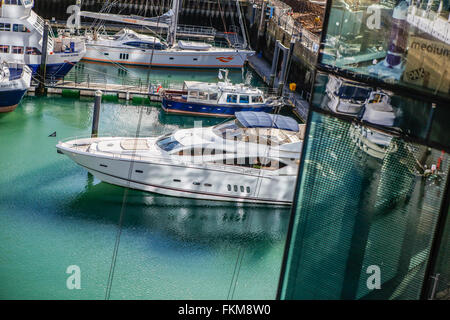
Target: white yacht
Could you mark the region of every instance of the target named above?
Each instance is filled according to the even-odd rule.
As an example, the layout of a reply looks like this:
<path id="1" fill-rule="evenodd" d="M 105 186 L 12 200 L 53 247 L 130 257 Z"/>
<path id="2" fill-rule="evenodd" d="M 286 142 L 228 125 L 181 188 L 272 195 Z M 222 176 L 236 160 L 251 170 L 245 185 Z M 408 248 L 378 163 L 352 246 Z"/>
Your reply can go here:
<path id="1" fill-rule="evenodd" d="M 153 138 L 138 138 L 110 137 L 78 139 L 59 143 L 57 146 L 58 152 L 66 155 L 101 180 L 116 185 L 172 196 L 200 199 L 283 205 L 288 205 L 292 203 L 305 130 L 305 125 L 300 125 L 292 118 L 260 112 L 236 112 L 236 119 L 212 127 L 185 129 L 181 129 L 173 133 Z"/>
<path id="2" fill-rule="evenodd" d="M 327 106 L 332 112 L 340 114 L 352 115 L 356 116 L 359 115 L 371 93 L 371 88 L 363 86 L 357 82 L 347 80 L 336 76 L 330 75 L 326 87 L 326 92 L 329 99 Z"/>
<path id="3" fill-rule="evenodd" d="M 173 0 L 173 6 L 171 10 L 163 15 L 161 19 L 125 16 L 103 13 L 95 13 L 76 10 L 78 15 L 94 18 L 140 25 L 165 26 L 169 29 L 167 41 L 162 41 L 156 37 L 140 34 L 126 28 L 114 35 L 100 34 L 95 32 L 91 35 L 87 35 L 86 42 L 87 51 L 84 60 L 108 63 L 117 63 L 127 65 L 187 68 L 242 68 L 249 56 L 254 55 L 255 52 L 247 49 L 228 47 L 217 47 L 207 43 L 190 41 L 176 41 L 176 36 L 178 21 L 179 1 Z M 245 39 L 244 47 L 248 46 Z"/>
<path id="4" fill-rule="evenodd" d="M 37 72 L 41 64 L 42 49 L 44 28 L 44 21 L 32 9 L 34 5 L 34 0 L 4 0 L 0 2 L 0 59 L 8 61 L 13 61 L 27 64 L 35 74 Z M 83 40 L 69 37 L 62 37 L 54 38 L 49 31 L 47 50 L 47 58 L 46 77 L 50 79 L 58 79 L 65 76 L 77 62 L 79 62 L 85 53 L 85 46 Z"/>

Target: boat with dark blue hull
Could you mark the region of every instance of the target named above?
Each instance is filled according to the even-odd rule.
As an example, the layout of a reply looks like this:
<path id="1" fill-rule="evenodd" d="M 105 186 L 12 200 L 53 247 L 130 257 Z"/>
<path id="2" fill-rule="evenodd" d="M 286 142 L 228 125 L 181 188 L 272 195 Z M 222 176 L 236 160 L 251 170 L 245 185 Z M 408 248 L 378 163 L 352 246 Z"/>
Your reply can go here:
<path id="1" fill-rule="evenodd" d="M 279 106 L 279 101 L 274 97 L 268 97 L 262 90 L 250 86 L 246 84 L 232 84 L 225 75 L 225 80 L 217 83 L 210 83 L 194 81 L 185 81 L 181 90 L 162 90 L 162 107 L 166 112 L 205 116 L 226 117 L 233 117 L 236 112 L 244 111 L 263 112 L 270 113 L 275 107 Z M 220 70 L 227 72 L 226 70 Z"/>
<path id="2" fill-rule="evenodd" d="M 23 64 L 12 63 L 10 64 L 4 62 L 0 64 L 0 113 L 3 113 L 13 111 L 17 106 L 29 88 L 31 83 L 31 78 L 32 72 L 30 68 Z"/>

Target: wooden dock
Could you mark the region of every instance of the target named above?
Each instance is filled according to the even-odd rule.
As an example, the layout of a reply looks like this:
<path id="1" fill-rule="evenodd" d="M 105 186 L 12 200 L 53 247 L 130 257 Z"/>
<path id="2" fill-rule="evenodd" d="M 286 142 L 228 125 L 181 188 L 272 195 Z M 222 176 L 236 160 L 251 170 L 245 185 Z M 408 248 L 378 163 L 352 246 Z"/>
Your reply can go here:
<path id="1" fill-rule="evenodd" d="M 149 86 L 145 85 L 135 86 L 137 85 L 129 85 L 113 84 L 93 82 L 87 82 L 61 81 L 56 83 L 46 85 L 47 91 L 50 94 L 62 94 L 69 91 L 77 93 L 81 96 L 87 96 L 94 97 L 95 92 L 99 90 L 108 95 L 117 95 L 117 99 L 131 100 L 135 97 L 148 97 L 150 101 L 161 102 L 162 100 L 160 93 L 159 95 L 158 87 L 154 85 Z M 29 91 L 30 95 L 34 93 L 34 86 Z"/>

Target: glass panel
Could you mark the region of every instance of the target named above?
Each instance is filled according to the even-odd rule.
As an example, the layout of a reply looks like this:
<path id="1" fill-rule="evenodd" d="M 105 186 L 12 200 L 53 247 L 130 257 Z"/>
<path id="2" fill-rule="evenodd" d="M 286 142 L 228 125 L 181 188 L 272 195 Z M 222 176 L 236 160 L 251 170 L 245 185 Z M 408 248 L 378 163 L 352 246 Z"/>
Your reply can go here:
<path id="1" fill-rule="evenodd" d="M 449 59 L 450 49 L 450 31 L 448 3 L 444 7 L 443 2 L 435 1 L 420 1 L 414 0 L 409 3 L 403 0 L 399 1 L 389 1 L 381 0 L 375 1 L 333 0 L 329 18 L 324 47 L 322 51 L 321 64 L 366 75 L 385 82 L 400 83 L 404 86 L 426 90 L 448 96 L 450 85 Z"/>
<path id="2" fill-rule="evenodd" d="M 425 269 L 443 196 L 450 161 L 448 154 L 416 144 L 408 143 L 401 139 L 382 132 L 312 111 L 310 119 L 310 130 L 306 145 L 298 188 L 299 192 L 297 206 L 295 210 L 293 234 L 289 247 L 287 266 L 281 294 L 281 299 L 417 299 L 421 292 Z M 440 162 L 439 170 L 435 167 Z"/>
<path id="3" fill-rule="evenodd" d="M 430 282 L 428 296 L 430 299 L 443 300 L 450 300 L 450 232 L 450 220 L 447 215 L 445 227 L 441 238 L 437 256 L 435 266 L 431 273 L 431 279 L 428 279 Z"/>

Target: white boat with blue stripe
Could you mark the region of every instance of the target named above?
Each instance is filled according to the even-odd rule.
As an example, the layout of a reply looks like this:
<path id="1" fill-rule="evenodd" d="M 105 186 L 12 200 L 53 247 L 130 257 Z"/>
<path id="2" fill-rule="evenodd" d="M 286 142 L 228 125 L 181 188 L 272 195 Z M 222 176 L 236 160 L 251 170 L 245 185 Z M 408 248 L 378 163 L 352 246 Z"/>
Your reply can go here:
<path id="1" fill-rule="evenodd" d="M 233 84 L 229 81 L 227 76 L 228 70 L 219 70 L 225 73 L 225 80 L 217 83 L 210 83 L 195 81 L 185 81 L 181 90 L 162 89 L 162 108 L 167 112 L 194 115 L 222 117 L 233 117 L 236 112 L 244 111 L 265 112 L 270 113 L 276 107 L 280 105 L 280 101 L 275 97 L 268 96 L 260 89 L 252 87 L 246 84 Z M 219 78 L 223 79 L 223 76 L 219 72 Z"/>
<path id="2" fill-rule="evenodd" d="M 9 112 L 15 110 L 18 105 L 29 88 L 31 83 L 31 69 L 27 66 L 22 64 L 2 62 L 0 65 L 0 113 Z"/>

